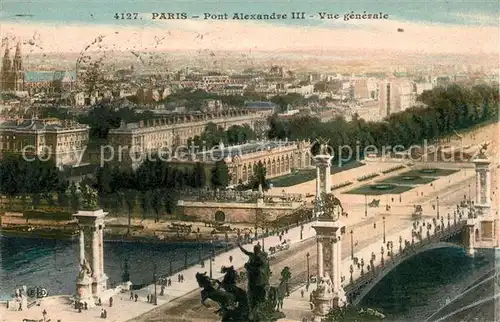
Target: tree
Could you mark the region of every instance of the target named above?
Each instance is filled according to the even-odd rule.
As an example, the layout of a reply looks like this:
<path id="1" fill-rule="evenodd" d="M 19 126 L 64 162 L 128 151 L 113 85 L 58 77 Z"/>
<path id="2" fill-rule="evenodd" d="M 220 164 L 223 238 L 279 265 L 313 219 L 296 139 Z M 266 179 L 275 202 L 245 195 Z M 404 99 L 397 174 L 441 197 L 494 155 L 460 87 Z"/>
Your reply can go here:
<path id="1" fill-rule="evenodd" d="M 224 188 L 228 186 L 230 181 L 230 177 L 229 170 L 226 164 L 223 160 L 219 160 L 221 161 L 217 161 L 211 171 L 211 185 L 216 188 Z"/>
<path id="2" fill-rule="evenodd" d="M 145 220 L 147 215 L 149 212 L 151 208 L 151 197 L 149 192 L 147 191 L 142 191 L 140 195 L 140 204 L 143 215 L 143 220 Z"/>
<path id="3" fill-rule="evenodd" d="M 68 191 L 70 207 L 71 211 L 75 213 L 79 210 L 80 204 L 78 189 L 75 183 L 73 181 L 69 187 L 69 191 Z"/>
<path id="4" fill-rule="evenodd" d="M 197 162 L 194 169 L 193 174 L 193 179 L 194 187 L 197 188 L 201 188 L 205 187 L 206 183 L 206 177 L 205 168 L 203 164 L 199 162 Z"/>
<path id="5" fill-rule="evenodd" d="M 281 280 L 285 281 L 287 295 L 288 297 L 290 293 L 289 288 L 289 281 L 291 278 L 291 272 L 289 267 L 287 266 L 283 268 L 280 273 L 281 279 Z"/>
<path id="6" fill-rule="evenodd" d="M 160 214 L 164 208 L 164 201 L 162 192 L 158 189 L 152 191 L 151 196 L 151 207 L 154 211 L 156 215 L 155 222 L 159 222 L 159 218 Z"/>
<path id="7" fill-rule="evenodd" d="M 266 178 L 267 172 L 267 170 L 265 166 L 262 162 L 263 161 L 259 161 L 254 167 L 253 169 L 253 173 L 249 181 L 249 182 L 248 186 L 252 189 L 254 190 L 258 189 L 261 184 L 262 188 L 265 192 L 266 191 L 270 188 L 269 182 Z"/>
<path id="8" fill-rule="evenodd" d="M 128 220 L 127 235 L 130 235 L 131 221 L 132 214 L 137 198 L 137 191 L 133 189 L 128 188 L 124 189 L 123 190 L 124 199 L 127 210 Z"/>

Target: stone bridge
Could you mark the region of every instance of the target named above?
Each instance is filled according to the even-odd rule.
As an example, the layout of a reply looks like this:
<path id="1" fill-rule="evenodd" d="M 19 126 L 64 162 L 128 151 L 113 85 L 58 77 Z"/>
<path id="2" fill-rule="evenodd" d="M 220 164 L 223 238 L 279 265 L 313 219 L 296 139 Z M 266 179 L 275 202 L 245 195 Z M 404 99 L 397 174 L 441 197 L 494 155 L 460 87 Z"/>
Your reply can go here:
<path id="1" fill-rule="evenodd" d="M 456 248 L 469 247 L 466 236 L 467 220 L 461 216 L 455 216 L 446 218 L 421 220 L 413 222 L 413 227 L 404 227 L 398 232 L 368 246 L 352 254 L 350 258 L 343 260 L 341 265 L 342 285 L 349 304 L 357 305 L 373 288 L 380 281 L 396 267 L 403 262 L 419 254 L 433 249 L 451 247 Z"/>
<path id="2" fill-rule="evenodd" d="M 405 261 L 424 252 L 434 249 L 451 247 L 454 248 L 468 247 L 467 242 L 462 243 L 467 220 L 454 218 L 454 220 L 446 220 L 436 223 L 432 221 L 423 222 L 419 228 L 412 228 L 409 235 L 407 230 L 401 232 L 401 238 L 397 238 L 398 245 L 395 247 L 393 241 L 387 240 L 385 244 L 382 240 L 377 244 L 376 248 L 372 245 L 355 254 L 355 258 L 344 261 L 343 265 L 344 271 L 343 286 L 347 299 L 350 304 L 356 305 L 387 275 L 396 267 Z M 422 230 L 426 231 L 425 236 L 422 234 Z M 359 259 L 360 254 L 366 256 Z M 369 258 L 368 262 L 365 262 L 365 258 Z M 426 227 L 421 230 L 420 227 Z"/>

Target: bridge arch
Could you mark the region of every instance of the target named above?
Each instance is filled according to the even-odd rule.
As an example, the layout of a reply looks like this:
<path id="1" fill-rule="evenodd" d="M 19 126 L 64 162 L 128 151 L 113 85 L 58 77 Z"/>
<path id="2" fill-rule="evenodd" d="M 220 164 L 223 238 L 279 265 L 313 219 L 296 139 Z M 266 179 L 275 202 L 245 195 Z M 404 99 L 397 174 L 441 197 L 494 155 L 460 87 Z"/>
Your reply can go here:
<path id="1" fill-rule="evenodd" d="M 396 255 L 393 261 L 387 263 L 382 267 L 379 266 L 375 268 L 376 273 L 363 285 L 359 286 L 352 290 L 349 289 L 349 284 L 344 287 L 348 296 L 348 298 L 354 294 L 354 298 L 349 302 L 353 305 L 358 305 L 365 296 L 369 294 L 372 289 L 385 277 L 394 269 L 402 263 L 420 254 L 431 250 L 443 248 L 464 248 L 461 245 L 453 243 L 447 242 L 438 242 L 436 243 L 430 243 L 422 246 L 413 250 L 409 250 L 410 253 L 408 255 L 401 257 Z M 370 274 L 372 273 L 366 273 L 365 276 Z M 359 293 L 356 291 L 360 289 Z M 357 292 L 360 295 L 356 295 Z M 381 268 L 383 270 L 380 272 Z"/>
<path id="2" fill-rule="evenodd" d="M 220 210 L 218 210 L 217 212 L 216 210 L 214 217 L 215 217 L 215 221 L 220 222 L 225 222 L 226 218 L 226 216 L 224 212 Z"/>

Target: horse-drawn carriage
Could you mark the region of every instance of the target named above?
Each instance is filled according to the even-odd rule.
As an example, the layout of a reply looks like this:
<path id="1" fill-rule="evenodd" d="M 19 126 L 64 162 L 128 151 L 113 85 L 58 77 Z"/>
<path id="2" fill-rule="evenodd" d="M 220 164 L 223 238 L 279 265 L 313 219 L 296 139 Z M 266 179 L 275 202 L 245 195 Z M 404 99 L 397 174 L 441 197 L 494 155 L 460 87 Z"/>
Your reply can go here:
<path id="1" fill-rule="evenodd" d="M 422 215 L 423 210 L 421 205 L 415 205 L 414 208 L 414 210 L 412 214 L 412 218 L 415 219 L 420 219 Z"/>
<path id="2" fill-rule="evenodd" d="M 380 199 L 374 199 L 367 205 L 370 207 L 379 207 L 380 203 Z"/>

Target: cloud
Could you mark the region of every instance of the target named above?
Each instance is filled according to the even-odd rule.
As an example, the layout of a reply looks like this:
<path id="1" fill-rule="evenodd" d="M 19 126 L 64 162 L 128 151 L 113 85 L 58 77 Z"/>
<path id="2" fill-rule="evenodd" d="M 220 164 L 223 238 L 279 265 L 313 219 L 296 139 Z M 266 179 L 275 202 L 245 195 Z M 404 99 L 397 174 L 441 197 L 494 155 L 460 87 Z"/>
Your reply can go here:
<path id="1" fill-rule="evenodd" d="M 3 23 L 0 32 L 25 38 L 30 37 L 36 30 L 40 35 L 40 39 L 44 44 L 44 52 L 79 52 L 98 35 L 106 36 L 103 42 L 108 50 L 143 50 L 147 51 L 158 50 L 228 50 L 293 51 L 307 50 L 314 51 L 356 50 L 360 52 L 379 50 L 445 54 L 449 53 L 458 54 L 499 53 L 498 27 L 446 25 L 417 23 L 390 20 L 337 22 L 318 26 L 301 26 L 279 25 L 257 22 L 221 21 L 187 21 L 169 21 L 154 23 L 149 26 L 71 25 L 56 25 Z M 155 43 L 155 38 L 164 38 L 161 44 Z M 404 32 L 397 31 L 402 28 Z"/>

